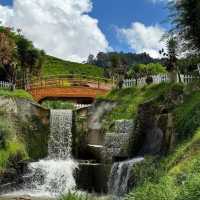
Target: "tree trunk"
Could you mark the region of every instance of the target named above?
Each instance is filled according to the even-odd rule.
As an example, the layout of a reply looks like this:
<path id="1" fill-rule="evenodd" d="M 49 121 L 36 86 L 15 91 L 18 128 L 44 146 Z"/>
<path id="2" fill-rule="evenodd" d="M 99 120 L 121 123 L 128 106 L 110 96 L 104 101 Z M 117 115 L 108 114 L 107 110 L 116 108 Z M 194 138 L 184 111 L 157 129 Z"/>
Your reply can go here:
<path id="1" fill-rule="evenodd" d="M 168 74 L 169 78 L 169 81 L 172 83 L 177 83 L 177 71 L 175 70 L 171 70 L 171 72 L 170 70 Z"/>

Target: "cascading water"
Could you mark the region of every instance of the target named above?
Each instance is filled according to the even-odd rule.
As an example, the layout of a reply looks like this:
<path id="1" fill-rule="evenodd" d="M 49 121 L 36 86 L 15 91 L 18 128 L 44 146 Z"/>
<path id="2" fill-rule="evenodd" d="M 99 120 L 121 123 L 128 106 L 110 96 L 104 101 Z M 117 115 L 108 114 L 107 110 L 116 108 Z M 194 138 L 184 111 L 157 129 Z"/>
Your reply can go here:
<path id="1" fill-rule="evenodd" d="M 48 150 L 49 158 L 52 159 L 67 159 L 69 158 L 71 154 L 72 144 L 72 134 L 71 130 L 72 126 L 72 111 L 70 110 L 51 110 L 50 128 L 51 132 L 51 133 L 48 146 Z"/>
<path id="2" fill-rule="evenodd" d="M 108 188 L 110 194 L 114 195 L 115 198 L 118 199 L 127 193 L 129 189 L 129 182 L 131 178 L 131 175 L 132 169 L 135 164 L 144 160 L 144 158 L 137 158 L 135 159 L 134 159 L 122 162 L 117 162 L 113 164 L 110 175 L 109 179 Z"/>
<path id="3" fill-rule="evenodd" d="M 74 170 L 78 167 L 77 163 L 71 158 L 72 140 L 72 131 L 71 133 L 72 125 L 72 110 L 51 110 L 50 129 L 51 132 L 48 144 L 48 156 L 46 159 L 35 162 L 29 164 L 29 169 L 30 173 L 25 177 L 30 181 L 26 181 L 25 189 L 22 192 L 27 195 L 34 196 L 49 196 L 54 197 L 59 195 L 63 193 L 66 193 L 75 188 L 76 184 L 73 175 Z"/>

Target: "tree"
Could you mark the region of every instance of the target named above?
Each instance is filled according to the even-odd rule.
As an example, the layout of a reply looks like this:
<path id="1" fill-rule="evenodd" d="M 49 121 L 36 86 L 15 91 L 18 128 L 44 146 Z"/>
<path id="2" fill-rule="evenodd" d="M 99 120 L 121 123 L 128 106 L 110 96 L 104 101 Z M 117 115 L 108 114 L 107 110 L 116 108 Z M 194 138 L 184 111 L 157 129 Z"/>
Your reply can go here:
<path id="1" fill-rule="evenodd" d="M 176 82 L 177 80 L 177 74 L 179 74 L 179 79 L 181 82 L 180 77 L 180 76 L 178 68 L 176 64 L 177 64 L 178 44 L 176 38 L 174 36 L 170 36 L 167 41 L 166 44 L 166 53 L 163 48 L 160 52 L 160 54 L 164 56 L 165 60 L 165 64 L 169 73 L 169 77 L 171 82 Z"/>
<path id="2" fill-rule="evenodd" d="M 3 67 L 6 73 L 7 79 L 8 81 L 12 83 L 12 87 L 11 89 L 13 90 L 16 83 L 16 71 L 17 67 L 16 56 L 16 45 L 14 40 L 11 36 L 10 33 L 10 29 L 5 29 L 4 31 L 0 31 L 0 63 Z"/>
<path id="3" fill-rule="evenodd" d="M 33 75 L 38 75 L 41 70 L 41 68 L 44 58 L 45 54 L 44 51 L 40 51 L 34 47 L 31 41 L 27 40 L 24 36 L 20 35 L 18 35 L 16 43 L 17 47 L 17 50 L 18 58 L 21 68 L 21 74 L 23 82 L 23 87 L 25 88 L 28 81 L 29 80 L 30 80 Z"/>
<path id="4" fill-rule="evenodd" d="M 152 79 L 152 75 L 164 74 L 167 73 L 166 68 L 162 65 L 159 63 L 150 63 L 148 64 L 139 64 L 135 66 L 130 70 L 128 72 L 129 77 L 133 77 L 136 81 L 136 86 L 137 84 L 137 80 L 142 77 L 146 77 L 147 79 L 145 80 L 150 80 Z"/>
<path id="5" fill-rule="evenodd" d="M 87 62 L 85 63 L 91 64 L 95 64 L 95 59 L 94 55 L 90 54 L 88 57 Z"/>
<path id="6" fill-rule="evenodd" d="M 180 38 L 181 38 L 185 48 L 184 48 L 188 53 L 188 50 L 199 54 L 200 50 L 200 1 L 198 0 L 181 0 L 177 1 L 174 1 L 169 4 L 169 7 L 171 11 L 171 15 L 169 17 L 171 21 L 174 26 L 172 30 Z"/>

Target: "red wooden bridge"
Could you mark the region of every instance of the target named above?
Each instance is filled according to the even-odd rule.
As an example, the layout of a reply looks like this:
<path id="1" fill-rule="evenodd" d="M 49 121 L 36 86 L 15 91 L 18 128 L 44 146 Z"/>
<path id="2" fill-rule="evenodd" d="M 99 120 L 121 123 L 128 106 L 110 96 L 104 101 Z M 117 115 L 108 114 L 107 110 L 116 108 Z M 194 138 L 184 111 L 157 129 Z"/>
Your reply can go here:
<path id="1" fill-rule="evenodd" d="M 50 76 L 32 80 L 31 82 L 27 84 L 26 89 L 29 93 L 31 93 L 33 97 L 37 102 L 41 102 L 46 99 L 68 99 L 76 101 L 78 103 L 90 103 L 95 100 L 96 97 L 99 96 L 107 94 L 113 87 L 114 86 L 114 82 L 112 80 L 108 79 L 97 78 L 85 76 L 75 75 L 61 75 L 57 76 Z"/>

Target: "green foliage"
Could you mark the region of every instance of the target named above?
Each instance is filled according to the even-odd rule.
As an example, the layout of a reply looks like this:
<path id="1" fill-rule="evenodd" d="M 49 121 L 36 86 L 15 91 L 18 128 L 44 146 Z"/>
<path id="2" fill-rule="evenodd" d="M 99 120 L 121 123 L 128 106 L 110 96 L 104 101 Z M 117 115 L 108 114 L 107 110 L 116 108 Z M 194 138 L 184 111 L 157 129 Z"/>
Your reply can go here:
<path id="1" fill-rule="evenodd" d="M 135 87 L 131 88 L 121 89 L 122 90 L 118 89 L 112 91 L 105 97 L 102 98 L 105 99 L 116 101 L 118 104 L 116 108 L 115 108 L 109 113 L 104 117 L 104 127 L 105 129 L 109 129 L 110 125 L 112 125 L 115 120 L 126 119 L 134 119 L 136 116 L 138 109 L 139 105 L 145 102 L 146 101 L 153 99 L 151 98 L 156 98 L 160 96 L 165 96 L 165 94 L 169 92 L 168 91 L 174 87 L 173 85 L 165 83 L 162 83 L 162 84 L 146 86 L 142 88 Z"/>
<path id="2" fill-rule="evenodd" d="M 27 99 L 31 100 L 33 99 L 31 95 L 27 92 L 24 90 L 16 90 L 12 91 L 4 89 L 0 89 L 0 96 L 11 97 L 15 97 Z"/>
<path id="3" fill-rule="evenodd" d="M 143 76 L 154 75 L 163 74 L 167 73 L 166 69 L 162 64 L 158 63 L 150 63 L 148 64 L 139 64 L 135 66 L 128 71 L 128 76 L 130 77 L 134 77 L 138 78 Z"/>
<path id="4" fill-rule="evenodd" d="M 199 105 L 200 99 L 200 92 L 198 91 L 191 92 L 188 96 L 185 97 L 184 102 L 184 103 L 178 106 L 175 111 L 176 121 L 176 127 L 178 135 L 180 138 L 184 138 L 192 135 L 196 129 L 200 126 L 200 103 Z"/>
<path id="5" fill-rule="evenodd" d="M 145 157 L 145 160 L 142 162 L 141 162 L 134 166 L 133 170 L 134 178 L 135 183 L 136 181 L 136 186 L 139 186 L 143 184 L 148 181 L 150 182 L 157 183 L 162 175 L 164 174 L 165 170 L 161 163 L 161 161 L 159 158 L 151 157 Z"/>
<path id="6" fill-rule="evenodd" d="M 89 195 L 85 193 L 74 193 L 70 192 L 67 194 L 62 196 L 57 200 L 111 200 L 111 198 L 109 197 L 96 197 L 92 195 Z"/>
<path id="7" fill-rule="evenodd" d="M 176 200 L 199 200 L 200 198 L 200 174 L 194 173 L 196 174 L 193 174 L 187 177 L 187 179 L 184 183 L 182 188 L 181 189 L 180 194 L 177 198 Z"/>
<path id="8" fill-rule="evenodd" d="M 15 164 L 15 160 L 21 160 L 26 159 L 28 158 L 26 150 L 24 144 L 16 137 L 15 132 L 15 131 L 11 125 L 2 117 L 0 119 L 0 130 L 1 134 L 3 134 L 4 143 L 5 143 L 4 145 L 0 147 L 0 171 L 4 170 L 7 167 Z"/>
<path id="9" fill-rule="evenodd" d="M 177 190 L 172 178 L 170 177 L 164 177 L 156 184 L 150 182 L 146 182 L 143 186 L 138 188 L 127 196 L 126 200 L 175 200 L 175 199 L 177 195 Z"/>
<path id="10" fill-rule="evenodd" d="M 42 75 L 46 76 L 53 75 L 64 75 L 73 74 L 90 76 L 95 77 L 103 77 L 103 69 L 94 65 L 87 64 L 83 64 L 66 61 L 49 56 L 46 56 L 46 58 L 42 68 Z"/>
<path id="11" fill-rule="evenodd" d="M 43 101 L 42 105 L 46 108 L 51 109 L 74 109 L 74 104 L 72 102 L 62 101 L 57 101 L 59 100 L 55 101 L 51 101 L 45 100 L 47 101 Z"/>
<path id="12" fill-rule="evenodd" d="M 200 198 L 199 188 L 200 182 L 200 129 L 197 130 L 192 139 L 187 140 L 178 146 L 174 152 L 172 152 L 166 157 L 159 160 L 157 159 L 147 159 L 143 165 L 135 169 L 136 177 L 140 179 L 139 183 L 133 191 L 127 196 L 126 200 L 147 200 L 151 199 L 160 200 L 166 199 L 179 200 L 186 200 L 190 199 L 192 200 L 196 200 Z"/>
<path id="13" fill-rule="evenodd" d="M 183 0 L 179 1 L 172 1 L 170 4 L 171 15 L 169 16 L 173 25 L 174 25 L 174 30 L 179 37 L 180 40 L 181 38 L 183 42 L 185 47 L 186 52 L 188 52 L 188 48 L 193 51 L 195 51 L 199 52 L 200 50 L 200 4 L 199 0 Z"/>
<path id="14" fill-rule="evenodd" d="M 87 195 L 72 193 L 67 193 L 69 194 L 60 197 L 59 200 L 89 200 L 89 197 Z"/>
<path id="15" fill-rule="evenodd" d="M 111 52 L 106 53 L 102 52 L 98 52 L 96 59 L 93 55 L 89 55 L 88 59 L 88 63 L 97 65 L 98 66 L 106 68 L 108 67 L 109 68 L 111 67 L 112 63 L 111 61 L 113 57 L 115 57 L 122 63 L 126 63 L 129 67 L 142 63 L 146 64 L 154 62 L 158 61 L 157 60 L 150 57 L 148 54 L 144 53 L 138 54 L 135 53 Z"/>

